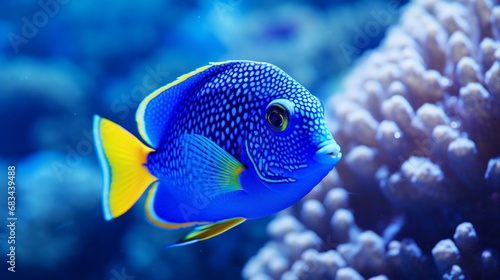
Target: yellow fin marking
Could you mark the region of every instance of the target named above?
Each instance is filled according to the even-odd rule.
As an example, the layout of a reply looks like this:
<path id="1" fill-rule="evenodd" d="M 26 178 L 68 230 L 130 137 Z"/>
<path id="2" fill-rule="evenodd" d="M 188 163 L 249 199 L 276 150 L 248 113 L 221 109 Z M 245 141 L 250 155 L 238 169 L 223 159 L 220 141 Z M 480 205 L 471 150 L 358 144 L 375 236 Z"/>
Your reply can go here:
<path id="1" fill-rule="evenodd" d="M 206 240 L 213 237 L 223 233 L 232 228 L 244 222 L 247 219 L 240 217 L 236 217 L 238 218 L 233 218 L 220 221 L 213 223 L 206 224 L 198 226 L 194 229 L 182 239 L 176 243 L 167 246 L 168 248 L 180 246 L 194 243 L 199 241 Z"/>
<path id="2" fill-rule="evenodd" d="M 149 137 L 146 130 L 145 124 L 144 117 L 148 103 L 157 96 L 170 88 L 175 86 L 185 81 L 185 80 L 202 72 L 213 66 L 217 66 L 232 62 L 236 62 L 233 60 L 227 60 L 229 61 L 215 62 L 211 62 L 207 65 L 201 67 L 191 72 L 185 74 L 179 77 L 174 81 L 168 84 L 157 89 L 147 96 L 140 104 L 137 110 L 136 117 L 136 121 L 138 125 L 138 129 L 141 136 L 150 146 L 153 146 L 152 142 Z"/>
<path id="3" fill-rule="evenodd" d="M 104 179 L 103 202 L 103 208 L 105 219 L 110 220 L 120 216 L 130 209 L 136 202 L 147 188 L 150 185 L 158 179 L 151 174 L 145 166 L 148 154 L 154 151 L 154 150 L 146 146 L 134 136 L 123 128 L 112 121 L 102 118 L 96 115 L 94 118 L 94 136 L 95 144 L 99 159 L 103 172 Z"/>
<path id="4" fill-rule="evenodd" d="M 214 65 L 210 64 L 199 68 L 193 71 L 183 75 L 179 77 L 174 81 L 164 86 L 157 89 L 152 93 L 145 98 L 140 104 L 137 110 L 136 117 L 136 121 L 138 124 L 138 129 L 141 136 L 149 145 L 153 145 L 147 134 L 144 119 L 144 115 L 146 111 L 146 107 L 151 100 L 163 92 L 172 87 L 181 83 L 187 79 L 213 66 Z"/>
<path id="5" fill-rule="evenodd" d="M 166 221 L 163 220 L 157 216 L 154 210 L 153 204 L 155 196 L 158 183 L 154 183 L 148 194 L 145 206 L 146 210 L 146 215 L 149 221 L 153 224 L 159 227 L 169 229 L 173 229 L 192 226 L 198 224 L 202 223 L 200 222 L 177 223 L 170 223 Z"/>

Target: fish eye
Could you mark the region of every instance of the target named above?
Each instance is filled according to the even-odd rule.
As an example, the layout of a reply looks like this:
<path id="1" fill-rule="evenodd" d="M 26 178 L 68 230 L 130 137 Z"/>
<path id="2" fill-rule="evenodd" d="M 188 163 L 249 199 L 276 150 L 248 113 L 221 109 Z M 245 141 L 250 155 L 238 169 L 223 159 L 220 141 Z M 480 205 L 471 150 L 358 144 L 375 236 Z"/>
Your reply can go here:
<path id="1" fill-rule="evenodd" d="M 267 122 L 268 127 L 275 132 L 283 132 L 289 127 L 290 119 L 290 112 L 287 108 L 289 104 L 281 103 L 277 100 L 270 103 L 266 109 L 265 117 Z"/>

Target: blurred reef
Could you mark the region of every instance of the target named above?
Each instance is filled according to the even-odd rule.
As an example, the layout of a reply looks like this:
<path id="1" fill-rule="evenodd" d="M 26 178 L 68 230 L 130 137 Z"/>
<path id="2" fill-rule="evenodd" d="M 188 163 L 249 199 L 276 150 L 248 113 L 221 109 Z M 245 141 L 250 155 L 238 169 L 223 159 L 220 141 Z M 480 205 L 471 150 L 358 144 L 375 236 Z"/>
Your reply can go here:
<path id="1" fill-rule="evenodd" d="M 247 279 L 500 279 L 500 91 L 500 2 L 485 0 L 442 1 L 419 0 L 407 5 L 398 24 L 391 27 L 380 47 L 364 55 L 343 82 L 342 90 L 330 99 L 327 105 L 330 127 L 345 156 L 333 172 L 299 204 L 278 216 L 268 226 L 268 232 L 272 239 L 246 265 L 242 276 Z"/>
<path id="2" fill-rule="evenodd" d="M 264 228 L 271 218 L 248 222 L 215 239 L 186 247 L 164 250 L 163 245 L 177 240 L 184 233 L 160 230 L 148 224 L 141 206 L 137 206 L 128 214 L 112 222 L 104 222 L 101 206 L 101 174 L 95 157 L 91 134 L 92 116 L 98 114 L 119 123 L 129 131 L 136 132 L 135 111 L 141 100 L 155 89 L 172 81 L 177 77 L 210 62 L 231 59 L 244 59 L 265 61 L 277 65 L 325 101 L 352 63 L 368 49 L 378 46 L 389 26 L 398 20 L 400 9 L 407 1 L 364 0 L 352 1 L 262 1 L 225 0 L 207 1 L 110 1 L 28 0 L 24 1 L 3 1 L 0 10 L 0 112 L 5 132 L 0 139 L 0 166 L 3 171 L 10 165 L 16 166 L 17 238 L 17 272 L 12 274 L 0 269 L 0 279 L 239 279 L 244 264 L 269 239 Z M 7 251 L 7 234 L 4 227 L 0 232 L 0 251 L 4 257 Z M 0 207 L 6 210 L 7 192 L 1 191 Z M 8 211 L 1 210 L 0 217 L 5 220 Z"/>

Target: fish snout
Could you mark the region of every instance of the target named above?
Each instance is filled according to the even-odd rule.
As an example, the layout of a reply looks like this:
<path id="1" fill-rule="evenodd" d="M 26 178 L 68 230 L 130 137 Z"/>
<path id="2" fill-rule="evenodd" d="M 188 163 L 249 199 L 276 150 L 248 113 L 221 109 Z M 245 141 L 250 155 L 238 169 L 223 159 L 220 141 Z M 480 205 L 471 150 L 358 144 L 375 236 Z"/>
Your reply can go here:
<path id="1" fill-rule="evenodd" d="M 325 141 L 318 145 L 318 149 L 314 155 L 313 160 L 319 163 L 323 164 L 327 164 L 336 165 L 341 158 L 342 156 L 341 149 L 340 147 L 336 142 L 334 139 Z"/>

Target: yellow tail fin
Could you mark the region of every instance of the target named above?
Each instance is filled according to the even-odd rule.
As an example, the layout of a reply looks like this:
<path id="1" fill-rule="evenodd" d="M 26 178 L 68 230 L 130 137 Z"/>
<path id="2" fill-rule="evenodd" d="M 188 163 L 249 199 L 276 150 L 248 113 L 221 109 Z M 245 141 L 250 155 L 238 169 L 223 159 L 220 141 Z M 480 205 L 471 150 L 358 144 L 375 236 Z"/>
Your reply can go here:
<path id="1" fill-rule="evenodd" d="M 159 179 L 149 173 L 145 165 L 147 161 L 147 155 L 155 150 L 146 146 L 130 133 L 120 126 L 113 122 L 95 115 L 94 118 L 93 130 L 95 145 L 98 156 L 103 173 L 104 180 L 103 195 L 103 208 L 105 220 L 109 220 L 119 217 L 131 208 L 149 186 Z"/>

